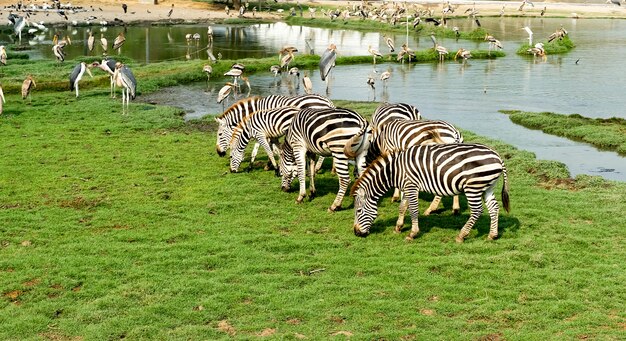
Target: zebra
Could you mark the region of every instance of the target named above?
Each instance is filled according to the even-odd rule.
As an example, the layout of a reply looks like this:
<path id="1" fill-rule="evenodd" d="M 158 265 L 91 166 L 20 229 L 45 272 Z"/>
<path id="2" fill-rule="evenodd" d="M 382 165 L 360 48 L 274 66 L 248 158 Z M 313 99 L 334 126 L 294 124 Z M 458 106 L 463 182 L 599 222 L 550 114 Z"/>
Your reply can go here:
<path id="1" fill-rule="evenodd" d="M 428 121 L 404 120 L 398 119 L 387 123 L 377 130 L 376 136 L 372 137 L 366 157 L 366 163 L 371 164 L 379 155 L 395 150 L 401 150 L 416 145 L 439 143 L 463 143 L 463 138 L 461 132 L 448 122 L 437 120 Z M 441 196 L 435 196 L 432 202 L 423 215 L 428 215 L 433 211 L 437 209 L 441 200 Z M 453 202 L 453 210 L 454 214 L 458 214 L 460 210 L 459 197 L 454 195 Z M 397 226 L 403 226 L 404 213 L 399 218 Z M 348 146 L 346 146 L 345 154 L 351 156 L 352 152 Z M 400 197 L 398 188 L 394 192 L 393 198 Z M 406 211 L 406 200 L 402 200 L 401 205 Z"/>
<path id="2" fill-rule="evenodd" d="M 245 149 L 251 139 L 255 139 L 264 149 L 268 155 L 270 161 L 276 172 L 277 176 L 279 175 L 278 169 L 271 146 L 267 139 L 268 137 L 277 144 L 277 138 L 285 134 L 294 116 L 300 109 L 293 107 L 284 107 L 276 109 L 259 110 L 243 118 L 237 127 L 233 130 L 232 137 L 230 144 L 231 151 L 230 168 L 230 172 L 237 172 L 240 165 L 243 160 Z M 249 169 L 251 169 L 255 158 L 251 158 Z"/>
<path id="3" fill-rule="evenodd" d="M 350 182 L 350 177 L 348 169 L 348 158 L 343 152 L 345 145 L 353 136 L 358 135 L 363 137 L 354 142 L 356 149 L 356 164 L 360 174 L 365 165 L 365 154 L 367 150 L 370 127 L 366 119 L 354 111 L 342 108 L 336 108 L 314 109 L 302 109 L 293 118 L 281 149 L 280 170 L 282 177 L 281 187 L 284 191 L 288 191 L 294 178 L 298 176 L 300 191 L 296 202 L 301 203 L 306 195 L 305 174 L 305 166 L 307 155 L 332 156 L 335 169 L 339 179 L 339 191 L 328 212 L 332 212 L 340 208 L 346 191 Z M 315 172 L 314 161 L 312 156 L 310 166 L 310 196 L 314 197 L 315 191 L 314 176 Z"/>
<path id="4" fill-rule="evenodd" d="M 421 120 L 421 114 L 417 108 L 411 105 L 404 103 L 383 103 L 377 108 L 372 116 L 372 124 L 374 135 L 376 130 L 380 128 L 385 124 L 393 120 L 399 119 L 406 120 Z"/>
<path id="5" fill-rule="evenodd" d="M 411 240 L 419 233 L 418 218 L 418 192 L 423 191 L 442 196 L 456 195 L 465 192 L 471 213 L 469 218 L 456 239 L 458 243 L 462 243 L 483 211 L 482 199 L 484 198 L 491 220 L 489 236 L 490 241 L 498 237 L 498 222 L 499 206 L 494 194 L 496 183 L 502 173 L 503 178 L 502 199 L 503 207 L 509 213 L 509 187 L 505 165 L 497 153 L 483 144 L 455 144 L 416 145 L 404 150 L 384 154 L 375 160 L 357 180 L 352 188 L 351 193 L 354 197 L 355 217 L 353 229 L 356 236 L 368 236 L 371 225 L 377 214 L 377 200 L 392 186 L 400 187 L 406 194 L 412 221 L 412 228 L 407 240 Z"/>
<path id="6" fill-rule="evenodd" d="M 222 157 L 225 156 L 232 136 L 232 131 L 244 117 L 258 110 L 267 109 L 273 109 L 286 106 L 294 106 L 298 108 L 318 107 L 319 108 L 334 107 L 334 104 L 326 97 L 311 94 L 311 95 L 290 96 L 272 95 L 265 97 L 261 97 L 257 96 L 243 99 L 235 103 L 215 119 L 218 124 L 216 148 L 217 154 Z M 256 156 L 259 146 L 257 142 L 252 153 L 253 157 Z"/>

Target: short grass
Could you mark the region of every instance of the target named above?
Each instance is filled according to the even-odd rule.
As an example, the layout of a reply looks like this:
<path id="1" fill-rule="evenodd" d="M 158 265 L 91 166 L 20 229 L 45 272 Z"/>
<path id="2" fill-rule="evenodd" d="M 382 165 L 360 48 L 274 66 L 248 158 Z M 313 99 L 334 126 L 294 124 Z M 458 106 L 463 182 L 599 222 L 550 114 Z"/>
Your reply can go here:
<path id="1" fill-rule="evenodd" d="M 546 55 L 559 54 L 567 53 L 572 50 L 575 46 L 574 42 L 570 38 L 569 36 L 566 36 L 561 39 L 556 39 L 550 42 L 546 41 L 541 42 L 544 44 L 544 48 Z M 533 54 L 527 51 L 534 46 L 526 43 L 521 46 L 517 51 L 517 54 L 522 55 L 531 55 Z"/>
<path id="2" fill-rule="evenodd" d="M 500 240 L 487 242 L 488 216 L 484 215 L 463 245 L 453 241 L 468 216 L 466 202 L 460 216 L 451 215 L 449 199 L 438 213 L 420 219 L 422 234 L 409 244 L 401 236 L 392 232 L 398 206 L 384 197 L 371 235 L 363 240 L 352 235 L 352 198 L 346 198 L 343 211 L 327 213 L 338 186 L 328 163 L 317 179 L 318 197 L 297 206 L 295 193 L 281 193 L 279 179 L 262 169 L 263 156 L 250 173 L 228 174 L 228 160 L 214 153 L 215 129 L 211 119 L 184 123 L 177 109 L 133 103 L 127 116 L 120 115 L 120 100 L 110 100 L 107 86 L 84 90 L 78 100 L 70 92 L 42 91 L 33 95 L 31 105 L 9 92 L 4 114 L 0 118 L 0 319 L 0 340 L 46 339 L 255 339 L 261 335 L 276 339 L 325 339 L 333 337 L 359 339 L 626 339 L 626 280 L 623 224 L 626 207 L 625 184 L 587 176 L 571 179 L 561 163 L 536 160 L 533 154 L 465 132 L 466 139 L 489 144 L 498 150 L 508 165 L 513 213 L 500 215 Z M 369 116 L 376 104 L 336 102 Z"/>
<path id="3" fill-rule="evenodd" d="M 528 128 L 541 130 L 546 133 L 592 144 L 601 149 L 615 151 L 622 155 L 626 155 L 626 121 L 620 118 L 596 119 L 584 117 L 578 114 L 565 115 L 548 112 L 534 113 L 536 112 L 510 111 L 501 111 L 508 115 L 512 122 L 516 123 Z"/>

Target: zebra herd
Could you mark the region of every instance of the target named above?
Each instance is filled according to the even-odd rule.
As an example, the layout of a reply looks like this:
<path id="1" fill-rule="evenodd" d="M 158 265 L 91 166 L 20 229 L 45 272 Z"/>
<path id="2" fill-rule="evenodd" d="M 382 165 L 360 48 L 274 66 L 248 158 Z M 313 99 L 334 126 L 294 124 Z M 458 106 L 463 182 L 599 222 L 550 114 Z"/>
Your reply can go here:
<path id="1" fill-rule="evenodd" d="M 281 187 L 287 192 L 296 176 L 299 182 L 298 204 L 306 197 L 306 169 L 309 162 L 309 196 L 315 196 L 315 176 L 324 157 L 331 157 L 339 182 L 339 189 L 329 211 L 340 209 L 350 181 L 349 163 L 353 163 L 358 176 L 349 195 L 354 197 L 354 233 L 358 236 L 367 236 L 377 213 L 377 201 L 392 187 L 397 188 L 393 198 L 401 197 L 395 232 L 400 232 L 403 226 L 406 209 L 410 211 L 412 226 L 407 239 L 411 241 L 418 233 L 418 195 L 420 191 L 436 195 L 425 215 L 437 208 L 442 196 L 454 196 L 453 209 L 456 214 L 460 210 L 458 194 L 465 193 L 470 211 L 470 217 L 456 238 L 457 243 L 463 241 L 483 211 L 483 198 L 486 204 L 491 220 L 488 238 L 495 239 L 498 235 L 499 206 L 494 194 L 498 179 L 503 176 L 502 205 L 509 212 L 509 184 L 505 165 L 497 153 L 487 146 L 463 142 L 462 134 L 451 124 L 438 120 L 422 120 L 419 111 L 413 106 L 403 103 L 379 105 L 372 117 L 371 123 L 355 111 L 336 107 L 327 97 L 311 94 L 295 96 L 272 95 L 265 97 L 249 97 L 236 102 L 216 118 L 218 125 L 216 151 L 222 157 L 231 148 L 230 170 L 235 173 L 241 164 L 246 146 L 252 140 L 257 140 L 250 161 L 251 167 L 260 145 L 267 152 L 269 161 L 266 169 L 274 168 L 277 176 L 282 176 Z M 283 136 L 285 141 L 280 146 L 278 139 Z M 275 154 L 279 154 L 279 163 L 275 159 Z"/>

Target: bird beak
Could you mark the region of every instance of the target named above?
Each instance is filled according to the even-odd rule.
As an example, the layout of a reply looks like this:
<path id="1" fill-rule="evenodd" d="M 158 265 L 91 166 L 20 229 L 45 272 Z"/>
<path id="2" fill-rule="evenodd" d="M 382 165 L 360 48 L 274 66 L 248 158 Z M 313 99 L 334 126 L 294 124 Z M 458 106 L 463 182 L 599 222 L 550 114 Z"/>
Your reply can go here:
<path id="1" fill-rule="evenodd" d="M 93 76 L 91 72 L 89 67 L 85 69 L 87 73 L 88 73 L 91 78 L 93 78 Z"/>

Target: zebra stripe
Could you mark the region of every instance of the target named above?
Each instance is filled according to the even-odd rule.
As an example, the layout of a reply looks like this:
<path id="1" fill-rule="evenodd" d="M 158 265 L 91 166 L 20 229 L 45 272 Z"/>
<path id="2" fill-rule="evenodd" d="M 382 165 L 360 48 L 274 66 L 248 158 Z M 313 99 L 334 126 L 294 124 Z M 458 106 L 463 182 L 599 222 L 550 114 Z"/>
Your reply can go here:
<path id="1" fill-rule="evenodd" d="M 328 108 L 324 109 L 303 109 L 295 115 L 288 130 L 281 152 L 280 168 L 282 176 L 282 190 L 288 191 L 294 178 L 297 174 L 300 190 L 297 202 L 301 203 L 306 195 L 305 172 L 307 155 L 332 156 L 336 172 L 339 178 L 339 190 L 335 199 L 329 210 L 334 211 L 341 206 L 342 201 L 350 181 L 350 177 L 348 169 L 348 158 L 343 152 L 345 145 L 353 136 L 369 127 L 367 121 L 356 112 L 341 108 Z M 361 170 L 365 164 L 364 158 L 368 142 L 368 132 L 357 143 L 361 145 L 360 151 L 356 157 L 357 167 Z M 315 173 L 314 161 L 311 157 L 310 172 L 310 194 L 312 197 L 315 193 L 314 177 Z"/>
<path id="2" fill-rule="evenodd" d="M 277 143 L 277 138 L 285 134 L 294 116 L 300 109 L 293 107 L 283 107 L 283 108 L 263 110 L 257 111 L 243 118 L 239 124 L 234 130 L 230 144 L 231 152 L 230 168 L 231 172 L 237 172 L 240 165 L 243 160 L 245 149 L 251 139 L 255 139 L 264 149 L 268 155 L 269 160 L 278 174 L 278 169 L 270 143 L 268 142 L 268 138 Z M 254 157 L 251 158 L 249 170 L 254 162 Z"/>
<path id="3" fill-rule="evenodd" d="M 491 220 L 489 239 L 495 239 L 498 235 L 498 220 L 499 206 L 494 194 L 495 186 L 499 177 L 503 175 L 502 201 L 505 209 L 509 212 L 508 180 L 505 166 L 498 154 L 488 147 L 478 144 L 437 144 L 414 146 L 402 151 L 385 154 L 374 161 L 364 172 L 353 187 L 351 193 L 355 198 L 355 210 L 354 233 L 358 236 L 366 236 L 369 232 L 371 225 L 377 214 L 377 201 L 392 185 L 401 188 L 406 194 L 412 221 L 412 229 L 407 239 L 413 239 L 419 231 L 418 220 L 418 192 L 423 191 L 442 196 L 449 196 L 465 193 L 471 213 L 469 218 L 456 239 L 457 242 L 462 242 L 484 210 L 482 200 L 484 198 Z"/>
<path id="4" fill-rule="evenodd" d="M 291 106 L 299 108 L 320 108 L 334 107 L 334 104 L 327 98 L 322 96 L 310 94 L 311 95 L 288 96 L 276 95 L 272 95 L 265 97 L 252 97 L 240 100 L 232 105 L 219 116 L 215 118 L 218 124 L 216 148 L 218 155 L 225 156 L 230 141 L 232 137 L 232 131 L 244 117 L 258 110 L 274 109 L 280 107 Z M 254 150 L 258 149 L 257 145 Z"/>
<path id="5" fill-rule="evenodd" d="M 421 120 L 421 115 L 418 109 L 411 105 L 404 103 L 383 103 L 377 108 L 372 117 L 372 126 L 375 132 L 385 124 L 394 120 L 400 119 L 403 120 Z"/>
<path id="6" fill-rule="evenodd" d="M 369 164 L 382 154 L 397 150 L 403 150 L 415 145 L 439 143 L 463 143 L 463 138 L 461 132 L 448 122 L 437 120 L 420 120 L 422 121 L 398 119 L 388 122 L 378 129 L 376 136 L 372 140 L 366 158 L 367 163 Z M 400 206 L 400 213 L 396 225 L 396 231 L 400 232 L 404 223 L 404 214 L 407 207 L 407 200 L 402 198 Z M 437 209 L 441 200 L 441 196 L 435 196 L 435 197 L 423 215 L 429 215 L 432 211 Z M 460 210 L 459 197 L 454 195 L 453 202 L 453 211 L 456 215 Z M 398 190 L 396 188 L 392 201 L 400 197 Z"/>

